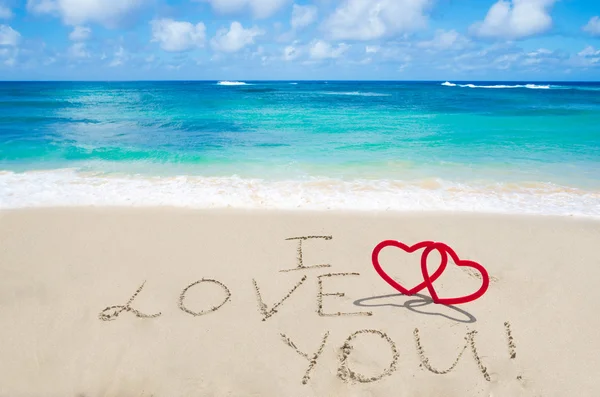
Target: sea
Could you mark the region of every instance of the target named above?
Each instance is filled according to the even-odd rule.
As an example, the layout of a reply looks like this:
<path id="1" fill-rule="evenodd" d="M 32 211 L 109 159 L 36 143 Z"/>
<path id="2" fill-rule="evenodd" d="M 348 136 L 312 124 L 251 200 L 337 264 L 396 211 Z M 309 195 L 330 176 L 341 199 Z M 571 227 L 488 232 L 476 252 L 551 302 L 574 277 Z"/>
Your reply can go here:
<path id="1" fill-rule="evenodd" d="M 237 208 L 384 211 L 451 211 L 600 217 L 600 83 L 431 81 L 427 82 L 321 81 L 166 81 L 162 82 L 0 82 L 0 209 L 30 207 L 84 206 L 168 206 L 202 208 Z"/>

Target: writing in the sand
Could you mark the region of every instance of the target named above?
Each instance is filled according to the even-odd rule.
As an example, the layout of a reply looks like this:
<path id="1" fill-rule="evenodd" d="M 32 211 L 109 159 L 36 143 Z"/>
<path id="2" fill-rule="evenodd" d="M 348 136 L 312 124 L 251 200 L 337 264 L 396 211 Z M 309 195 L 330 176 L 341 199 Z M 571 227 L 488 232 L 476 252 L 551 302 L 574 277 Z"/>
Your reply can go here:
<path id="1" fill-rule="evenodd" d="M 352 332 L 342 344 L 336 377 L 345 382 L 353 382 L 366 383 L 375 382 L 393 374 L 397 369 L 399 354 L 395 342 L 384 331 L 373 329 L 363 329 Z M 214 279 L 202 278 L 184 287 L 179 295 L 178 308 L 185 314 L 196 317 L 207 315 L 218 311 L 231 301 L 232 294 L 229 288 L 222 282 Z M 367 376 L 352 368 L 349 358 L 354 350 L 354 341 L 369 335 L 381 338 L 389 348 L 390 362 L 376 375 Z M 451 366 L 446 369 L 439 369 L 433 366 L 426 354 L 418 327 L 413 331 L 414 345 L 422 367 L 432 373 L 442 375 L 452 372 L 468 349 L 485 381 L 491 381 L 490 373 L 483 363 L 475 342 L 476 331 L 468 331 L 464 338 L 465 344 Z M 345 293 L 337 291 L 330 291 L 324 285 L 327 280 L 339 277 L 355 277 L 361 274 L 353 272 L 326 272 L 315 277 L 317 282 L 316 313 L 322 317 L 373 316 L 372 311 L 332 312 L 325 309 L 325 298 L 344 297 Z M 286 301 L 307 282 L 308 276 L 303 274 L 284 296 L 270 306 L 265 301 L 258 283 L 254 278 L 252 281 L 255 291 L 260 321 L 264 322 L 277 315 Z M 122 313 L 129 313 L 141 319 L 159 318 L 163 313 L 145 313 L 133 307 L 134 301 L 144 288 L 144 281 L 124 304 L 109 306 L 100 312 L 99 319 L 103 321 L 115 321 Z M 300 349 L 287 334 L 280 334 L 282 341 L 299 355 L 308 361 L 308 366 L 300 381 L 304 384 L 308 383 L 325 347 L 328 343 L 330 332 L 326 331 L 320 341 L 318 348 L 312 353 Z M 328 241 L 332 240 L 332 236 L 303 236 L 288 238 L 287 241 L 297 241 L 297 262 L 294 268 L 280 270 L 280 272 L 291 272 L 330 268 L 331 264 L 305 264 L 303 254 L 304 243 L 317 239 Z M 187 302 L 187 293 L 194 288 L 200 288 L 208 284 L 217 285 L 223 292 L 223 296 L 203 307 L 195 307 L 192 302 Z M 504 325 L 508 346 L 509 359 L 516 359 L 516 347 L 510 323 L 505 321 Z M 391 244 L 389 241 L 382 244 L 399 245 L 395 242 Z"/>
<path id="2" fill-rule="evenodd" d="M 192 316 L 202 316 L 217 311 L 229 302 L 232 294 L 228 287 L 218 280 L 202 278 L 184 287 L 179 297 L 178 305 L 180 310 Z M 361 276 L 359 273 L 346 273 L 327 273 L 316 276 L 318 290 L 316 298 L 317 304 L 317 315 L 324 317 L 353 316 L 370 316 L 374 313 L 368 311 L 352 312 L 327 312 L 324 307 L 324 297 L 344 297 L 346 293 L 326 291 L 324 285 L 325 280 L 337 277 Z M 223 291 L 225 296 L 220 302 L 215 302 L 213 306 L 202 309 L 190 308 L 186 303 L 186 293 L 193 288 L 202 288 L 202 285 L 208 283 L 219 286 Z M 259 311 L 262 321 L 266 321 L 278 313 L 278 309 L 308 280 L 308 276 L 302 275 L 299 279 L 281 299 L 270 307 L 266 304 L 261 292 L 258 282 L 253 278 L 252 282 L 256 293 Z M 135 299 L 142 291 L 145 285 L 145 281 L 134 293 L 125 304 L 106 307 L 99 315 L 100 320 L 107 321 L 114 321 L 124 312 L 130 313 L 139 318 L 157 318 L 163 313 L 146 314 L 132 307 Z M 306 236 L 289 238 L 286 240 L 297 240 L 297 264 L 295 268 L 281 270 L 281 272 L 288 272 L 332 267 L 330 264 L 305 265 L 303 258 L 303 242 L 314 239 L 331 240 L 333 236 Z"/>

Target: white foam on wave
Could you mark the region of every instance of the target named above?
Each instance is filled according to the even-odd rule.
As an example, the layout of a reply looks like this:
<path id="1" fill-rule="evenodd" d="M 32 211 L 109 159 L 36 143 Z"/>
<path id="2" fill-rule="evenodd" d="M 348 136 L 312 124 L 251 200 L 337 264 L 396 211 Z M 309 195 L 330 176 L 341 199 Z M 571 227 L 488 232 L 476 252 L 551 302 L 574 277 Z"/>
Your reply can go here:
<path id="1" fill-rule="evenodd" d="M 233 86 L 250 85 L 246 83 L 238 81 L 220 81 L 216 84 L 218 85 L 227 86 Z"/>
<path id="2" fill-rule="evenodd" d="M 518 85 L 486 85 L 464 84 L 460 84 L 459 87 L 466 88 L 494 89 L 513 89 L 517 88 L 538 89 L 550 89 L 553 88 L 549 85 L 538 85 L 534 84 Z M 448 82 L 440 84 L 443 86 L 455 87 L 458 85 Z"/>
<path id="3" fill-rule="evenodd" d="M 323 94 L 330 95 L 335 95 L 354 96 L 375 97 L 384 97 L 391 96 L 391 94 L 387 94 L 370 92 L 348 91 L 324 91 Z"/>
<path id="4" fill-rule="evenodd" d="M 517 88 L 540 89 L 549 89 L 552 88 L 548 85 L 537 85 L 533 84 L 519 85 L 493 85 L 483 86 L 471 84 L 467 84 L 465 85 L 460 85 L 460 87 L 474 88 L 493 89 L 513 89 Z"/>
<path id="5" fill-rule="evenodd" d="M 0 209 L 31 207 L 83 206 L 171 206 L 197 208 L 231 208 L 282 209 L 393 211 L 463 211 L 467 212 L 572 215 L 600 218 L 600 192 L 587 191 L 548 184 L 525 185 L 497 184 L 474 186 L 438 180 L 407 182 L 387 180 L 360 180 L 346 181 L 334 179 L 316 178 L 301 180 L 271 181 L 233 177 L 156 177 L 108 176 L 101 174 L 79 173 L 73 170 L 56 170 L 20 173 L 0 172 Z"/>
<path id="6" fill-rule="evenodd" d="M 525 88 L 534 89 L 551 89 L 551 86 L 549 85 L 539 85 L 531 84 L 527 84 L 526 83 Z"/>

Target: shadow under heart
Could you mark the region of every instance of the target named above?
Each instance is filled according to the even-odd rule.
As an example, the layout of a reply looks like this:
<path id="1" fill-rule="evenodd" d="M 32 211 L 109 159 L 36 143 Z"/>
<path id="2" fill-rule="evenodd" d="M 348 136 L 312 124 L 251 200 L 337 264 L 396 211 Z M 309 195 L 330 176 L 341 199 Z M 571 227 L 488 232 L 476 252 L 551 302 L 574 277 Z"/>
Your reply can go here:
<path id="1" fill-rule="evenodd" d="M 411 296 L 407 296 L 402 294 L 389 294 L 391 295 L 376 296 L 359 299 L 353 302 L 355 306 L 366 307 L 383 307 L 387 306 L 407 309 L 415 313 L 426 315 L 443 317 L 453 321 L 464 323 L 474 323 L 478 320 L 473 315 L 458 307 L 446 305 L 435 305 L 431 298 L 425 295 L 417 294 Z M 440 312 L 428 312 L 419 310 L 419 309 L 430 305 L 434 305 L 433 307 L 442 307 L 453 313 L 451 315 Z M 402 303 L 395 299 L 390 298 L 400 298 L 398 297 L 412 298 Z M 415 297 L 419 299 L 411 299 Z M 453 316 L 455 312 L 457 316 Z M 377 303 L 377 301 L 384 301 Z"/>

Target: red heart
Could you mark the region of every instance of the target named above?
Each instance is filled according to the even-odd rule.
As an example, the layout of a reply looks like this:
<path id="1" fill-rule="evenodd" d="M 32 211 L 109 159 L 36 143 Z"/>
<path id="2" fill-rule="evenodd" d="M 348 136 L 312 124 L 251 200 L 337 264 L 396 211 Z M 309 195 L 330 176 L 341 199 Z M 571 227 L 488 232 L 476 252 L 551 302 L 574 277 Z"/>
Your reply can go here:
<path id="1" fill-rule="evenodd" d="M 489 286 L 489 276 L 485 268 L 478 263 L 467 260 L 461 260 L 451 247 L 442 243 L 434 243 L 426 248 L 421 257 L 421 268 L 425 283 L 433 301 L 437 304 L 452 305 L 467 303 L 480 298 L 487 290 Z M 445 269 L 448 261 L 443 261 L 440 272 L 439 268 L 430 278 L 427 267 L 427 257 L 434 248 L 441 252 L 445 252 L 450 255 L 457 266 L 474 268 L 479 271 L 482 277 L 482 286 L 474 293 L 466 296 L 454 298 L 439 298 L 432 283 L 439 277 L 438 271 L 441 274 Z"/>
<path id="2" fill-rule="evenodd" d="M 383 248 L 390 246 L 399 248 L 408 253 L 412 253 L 422 248 L 426 248 L 430 251 L 437 248 L 434 247 L 436 243 L 429 241 L 420 242 L 410 247 L 400 242 L 393 240 L 387 240 L 378 244 L 373 251 L 372 256 L 372 262 L 375 269 L 378 273 L 387 283 L 400 292 L 405 295 L 412 295 L 424 289 L 427 285 L 426 281 L 423 282 L 411 289 L 407 289 L 398 283 L 383 270 L 378 259 L 379 254 Z M 429 280 L 431 284 L 441 276 L 447 264 L 447 256 L 444 250 L 439 250 L 442 258 L 440 265 Z M 421 260 L 421 264 L 423 264 L 423 254 Z"/>

